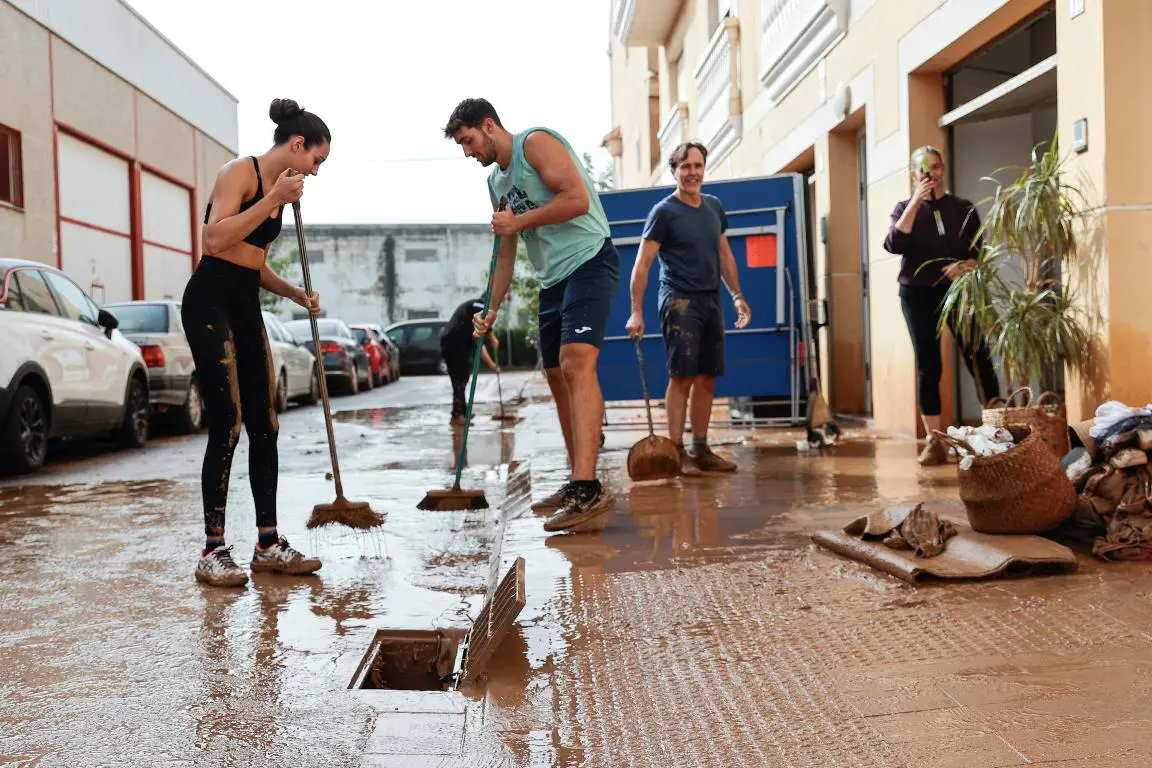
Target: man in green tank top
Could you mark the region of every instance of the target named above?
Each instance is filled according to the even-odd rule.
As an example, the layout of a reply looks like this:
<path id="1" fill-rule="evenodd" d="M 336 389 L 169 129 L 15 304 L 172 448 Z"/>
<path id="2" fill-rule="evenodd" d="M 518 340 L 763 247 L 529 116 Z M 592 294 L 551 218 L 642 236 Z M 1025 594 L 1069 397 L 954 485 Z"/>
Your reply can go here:
<path id="1" fill-rule="evenodd" d="M 534 505 L 534 510 L 555 512 L 544 524 L 545 531 L 601 530 L 615 500 L 596 477 L 603 413 L 603 399 L 597 375 L 597 361 L 619 280 L 619 257 L 611 241 L 607 221 L 596 191 L 567 140 L 548 128 L 531 128 L 514 135 L 505 129 L 492 105 L 484 99 L 465 99 L 454 110 L 443 133 L 458 143 L 466 154 L 492 170 L 487 183 L 493 209 L 492 230 L 501 240 L 489 314 L 475 316 L 475 334 L 486 334 L 494 325 L 500 306 L 500 298 L 507 295 L 514 271 L 518 240 L 521 236 L 541 283 L 539 316 L 541 353 L 546 376 L 555 401 L 571 468 L 570 481 L 548 498 Z"/>

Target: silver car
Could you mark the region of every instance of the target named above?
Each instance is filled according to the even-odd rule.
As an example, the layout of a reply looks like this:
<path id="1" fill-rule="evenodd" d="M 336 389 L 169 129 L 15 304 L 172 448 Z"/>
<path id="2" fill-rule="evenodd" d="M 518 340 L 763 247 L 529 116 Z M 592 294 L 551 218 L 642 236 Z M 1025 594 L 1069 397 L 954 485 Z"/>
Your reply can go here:
<path id="1" fill-rule="evenodd" d="M 195 376 L 195 365 L 181 320 L 179 302 L 167 300 L 154 301 L 136 301 L 108 304 L 104 307 L 118 319 L 120 332 L 140 348 L 148 372 L 151 412 L 170 416 L 177 430 L 187 433 L 198 432 L 204 426 L 204 412 L 202 396 Z"/>
<path id="2" fill-rule="evenodd" d="M 296 401 L 303 405 L 314 405 L 320 397 L 318 375 L 313 354 L 290 333 L 279 319 L 268 311 L 264 311 L 263 315 L 273 360 L 273 369 L 277 374 L 276 397 L 276 410 L 281 413 L 286 410 L 289 401 Z"/>

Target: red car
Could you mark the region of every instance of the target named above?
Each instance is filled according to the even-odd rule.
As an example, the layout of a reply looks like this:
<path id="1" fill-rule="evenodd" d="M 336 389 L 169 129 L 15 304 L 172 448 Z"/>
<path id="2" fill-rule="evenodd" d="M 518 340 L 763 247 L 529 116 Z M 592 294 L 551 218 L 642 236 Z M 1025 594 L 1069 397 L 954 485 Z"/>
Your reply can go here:
<path id="1" fill-rule="evenodd" d="M 387 348 L 376 340 L 366 324 L 349 324 L 349 326 L 368 355 L 370 361 L 373 386 L 380 386 L 392 381 L 392 367 Z"/>

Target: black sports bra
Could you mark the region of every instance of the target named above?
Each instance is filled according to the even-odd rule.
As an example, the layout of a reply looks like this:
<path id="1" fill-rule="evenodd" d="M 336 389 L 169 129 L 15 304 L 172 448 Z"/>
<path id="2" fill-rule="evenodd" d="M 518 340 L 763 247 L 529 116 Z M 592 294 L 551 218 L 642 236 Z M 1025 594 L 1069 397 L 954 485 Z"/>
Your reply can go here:
<path id="1" fill-rule="evenodd" d="M 265 219 L 248 235 L 242 241 L 262 249 L 278 237 L 282 228 L 282 219 L 283 207 L 281 205 L 279 215 Z M 257 159 L 251 156 L 257 177 L 258 188 L 254 197 L 241 203 L 238 212 L 243 212 L 251 207 L 264 197 L 261 174 Z M 207 224 L 211 213 L 212 203 L 208 202 L 203 224 Z"/>

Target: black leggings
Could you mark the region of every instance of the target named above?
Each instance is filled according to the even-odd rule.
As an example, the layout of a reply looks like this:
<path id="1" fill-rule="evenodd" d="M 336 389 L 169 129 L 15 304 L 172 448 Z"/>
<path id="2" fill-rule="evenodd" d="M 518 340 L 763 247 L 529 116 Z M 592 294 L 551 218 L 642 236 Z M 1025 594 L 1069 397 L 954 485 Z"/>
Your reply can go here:
<path id="1" fill-rule="evenodd" d="M 918 394 L 921 412 L 926 416 L 937 416 L 941 414 L 940 382 L 943 371 L 938 325 L 942 312 L 942 304 L 947 294 L 947 286 L 922 287 L 901 285 L 900 292 L 902 308 L 914 349 L 918 378 Z M 999 382 L 987 347 L 982 342 L 975 349 L 961 341 L 950 317 L 948 324 L 960 348 L 966 366 L 976 382 L 982 404 L 999 395 Z"/>
<path id="2" fill-rule="evenodd" d="M 276 505 L 278 466 L 278 422 L 274 405 L 272 361 L 260 305 L 259 272 L 214 257 L 204 256 L 191 278 L 184 293 L 181 313 L 185 332 L 194 358 L 196 375 L 204 403 L 209 432 L 202 472 L 202 491 L 206 535 L 217 536 L 223 533 L 230 471 L 243 422 L 249 438 L 249 471 L 258 527 L 275 527 L 277 522 Z"/>
<path id="3" fill-rule="evenodd" d="M 462 343 L 451 340 L 445 339 L 441 341 L 441 351 L 447 367 L 452 387 L 453 395 L 451 417 L 464 416 L 466 409 L 466 389 L 471 377 L 472 355 L 474 347 L 466 342 Z"/>

